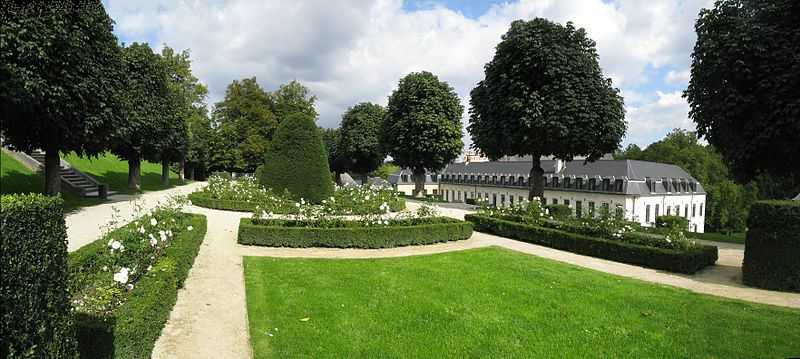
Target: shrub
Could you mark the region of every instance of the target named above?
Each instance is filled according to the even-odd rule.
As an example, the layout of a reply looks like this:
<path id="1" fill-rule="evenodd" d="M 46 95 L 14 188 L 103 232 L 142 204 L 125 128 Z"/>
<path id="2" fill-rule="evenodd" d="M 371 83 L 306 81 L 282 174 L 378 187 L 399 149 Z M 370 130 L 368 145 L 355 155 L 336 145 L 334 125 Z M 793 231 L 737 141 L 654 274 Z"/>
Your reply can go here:
<path id="1" fill-rule="evenodd" d="M 553 205 L 546 205 L 545 208 L 553 218 L 558 219 L 565 219 L 570 217 L 574 214 L 572 210 L 569 206 L 563 205 L 555 204 Z"/>
<path id="2" fill-rule="evenodd" d="M 475 230 L 494 234 L 532 243 L 585 255 L 658 269 L 690 274 L 716 262 L 718 254 L 715 246 L 701 246 L 685 251 L 652 247 L 599 238 L 543 227 L 480 215 L 467 214 L 464 218 L 473 223 Z"/>
<path id="3" fill-rule="evenodd" d="M 71 290 L 75 299 L 78 338 L 81 356 L 88 358 L 148 358 L 177 299 L 177 291 L 183 284 L 198 252 L 206 231 L 206 221 L 205 216 L 182 214 L 166 219 L 156 212 L 152 218 L 172 224 L 171 219 L 176 219 L 174 226 L 183 228 L 159 253 L 151 267 L 146 269 L 139 266 L 141 275 L 136 278 L 135 286 L 129 290 L 107 284 L 112 271 L 107 270 L 109 253 L 108 240 L 119 239 L 132 251 L 136 250 L 128 239 L 130 235 L 136 233 L 146 221 L 136 221 L 111 232 L 102 238 L 70 254 Z M 109 298 L 119 302 L 110 304 L 105 302 Z M 139 241 L 149 244 L 143 234 Z"/>
<path id="4" fill-rule="evenodd" d="M 800 292 L 800 201 L 759 201 L 752 205 L 748 219 L 748 228 L 746 236 L 744 259 L 742 269 L 744 283 L 750 285 L 768 289 L 794 291 Z"/>
<path id="5" fill-rule="evenodd" d="M 329 169 L 327 154 L 322 140 L 322 136 L 312 117 L 300 113 L 287 116 L 277 128 L 270 147 L 265 156 L 265 163 L 257 169 L 257 175 L 259 182 L 267 188 L 280 192 L 287 190 L 298 200 L 302 198 L 313 203 L 318 203 L 332 195 L 334 188 Z"/>
<path id="6" fill-rule="evenodd" d="M 664 215 L 660 216 L 657 216 L 655 220 L 655 224 L 657 228 L 679 228 L 684 230 L 689 228 L 689 223 L 688 219 L 680 216 L 672 215 Z"/>
<path id="7" fill-rule="evenodd" d="M 0 272 L 2 278 L 0 285 L 0 301 L 2 308 L 2 315 L 0 343 L 0 357 L 7 358 L 68 358 L 77 356 L 76 345 L 67 289 L 67 256 L 66 231 L 61 198 L 36 194 L 22 195 L 4 195 L 0 197 Z"/>
<path id="8" fill-rule="evenodd" d="M 425 219 L 409 219 L 404 222 L 394 221 L 388 225 L 366 225 L 357 221 L 339 221 L 340 227 L 308 227 L 307 224 L 284 220 L 275 220 L 261 221 L 248 218 L 241 219 L 238 236 L 238 242 L 242 244 L 278 247 L 325 247 L 348 248 L 387 248 L 401 246 L 430 244 L 434 243 L 468 239 L 472 234 L 472 225 L 468 222 L 442 217 L 436 217 Z"/>

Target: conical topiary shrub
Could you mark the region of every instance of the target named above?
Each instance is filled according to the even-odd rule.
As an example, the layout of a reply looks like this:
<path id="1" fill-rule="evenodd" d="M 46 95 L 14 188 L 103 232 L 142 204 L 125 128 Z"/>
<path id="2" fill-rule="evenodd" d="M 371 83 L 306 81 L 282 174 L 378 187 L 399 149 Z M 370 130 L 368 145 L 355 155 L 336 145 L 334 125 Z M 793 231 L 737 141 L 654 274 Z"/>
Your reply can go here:
<path id="1" fill-rule="evenodd" d="M 270 147 L 265 156 L 265 163 L 259 167 L 256 174 L 260 183 L 265 186 L 279 192 L 287 190 L 298 200 L 302 198 L 309 202 L 316 203 L 331 196 L 334 188 L 329 168 L 327 155 L 320 132 L 312 118 L 303 114 L 294 114 L 286 117 L 277 128 Z"/>

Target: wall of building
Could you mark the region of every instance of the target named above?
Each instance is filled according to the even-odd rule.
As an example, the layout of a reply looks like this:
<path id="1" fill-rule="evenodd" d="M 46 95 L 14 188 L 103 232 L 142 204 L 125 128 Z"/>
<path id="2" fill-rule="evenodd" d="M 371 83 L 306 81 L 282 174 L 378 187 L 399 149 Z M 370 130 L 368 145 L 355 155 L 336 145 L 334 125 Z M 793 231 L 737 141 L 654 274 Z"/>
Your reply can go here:
<path id="1" fill-rule="evenodd" d="M 411 184 L 398 184 L 394 186 L 396 190 L 410 196 L 413 192 L 415 186 L 412 182 Z M 426 195 L 435 195 L 439 193 L 439 184 L 425 184 L 424 189 Z"/>
<path id="2" fill-rule="evenodd" d="M 644 226 L 654 226 L 656 205 L 658 205 L 659 215 L 667 214 L 666 207 L 670 208 L 670 214 L 675 214 L 675 207 L 680 206 L 680 215 L 686 217 L 685 211 L 687 207 L 691 231 L 704 232 L 705 200 L 705 194 L 662 195 L 646 196 L 606 193 L 558 191 L 544 189 L 544 199 L 548 205 L 556 203 L 563 205 L 567 204 L 575 211 L 579 200 L 582 212 L 588 212 L 593 202 L 595 210 L 599 210 L 606 203 L 611 211 L 619 206 L 624 209 L 626 218 L 639 223 Z M 477 198 L 486 199 L 489 203 L 498 206 L 508 206 L 528 198 L 528 189 L 491 186 L 479 186 L 458 184 L 442 183 L 438 186 L 443 198 L 450 202 L 465 202 L 467 198 Z M 647 209 L 650 205 L 650 216 L 647 222 Z M 692 207 L 696 210 L 692 216 Z"/>

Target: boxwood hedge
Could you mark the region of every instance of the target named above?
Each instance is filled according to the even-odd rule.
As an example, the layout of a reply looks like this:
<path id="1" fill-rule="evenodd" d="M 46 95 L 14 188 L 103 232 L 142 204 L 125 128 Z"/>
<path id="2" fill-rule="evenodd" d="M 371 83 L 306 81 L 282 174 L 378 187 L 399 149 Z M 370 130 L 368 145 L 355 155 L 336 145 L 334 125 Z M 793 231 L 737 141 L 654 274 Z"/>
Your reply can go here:
<path id="1" fill-rule="evenodd" d="M 238 235 L 238 242 L 242 244 L 278 247 L 325 247 L 348 248 L 386 248 L 413 245 L 420 245 L 468 239 L 472 234 L 472 223 L 441 217 L 437 217 L 428 223 L 420 224 L 377 226 L 363 226 L 357 225 L 335 228 L 315 228 L 282 226 L 279 221 L 272 221 L 269 225 L 255 224 L 251 218 L 241 218 Z"/>
<path id="2" fill-rule="evenodd" d="M 744 284 L 770 289 L 800 292 L 800 201 L 759 201 L 752 205 L 749 214 L 742 271 Z"/>
<path id="3" fill-rule="evenodd" d="M 77 333 L 81 358 L 145 358 L 150 357 L 154 345 L 162 330 L 177 299 L 177 292 L 182 286 L 194 261 L 206 232 L 206 218 L 201 215 L 188 215 L 193 231 L 178 232 L 176 238 L 148 273 L 140 279 L 128 299 L 111 313 L 104 315 L 81 313 L 76 314 Z M 107 250 L 106 239 L 100 239 L 70 254 L 69 262 L 71 270 L 80 270 L 84 268 L 94 268 L 92 263 L 101 251 Z"/>
<path id="4" fill-rule="evenodd" d="M 552 229 L 494 218 L 480 215 L 468 214 L 465 219 L 473 223 L 475 230 L 511 238 L 522 241 L 600 258 L 662 270 L 691 274 L 707 266 L 714 264 L 718 257 L 717 246 L 701 246 L 694 250 L 682 251 L 671 249 L 658 248 L 609 240 Z"/>
<path id="5" fill-rule="evenodd" d="M 254 202 L 216 199 L 204 192 L 193 192 L 187 196 L 192 203 L 192 204 L 197 206 L 214 209 L 247 212 L 254 212 L 259 203 Z M 405 199 L 398 197 L 397 199 L 388 203 L 389 207 L 392 212 L 398 212 L 404 210 L 406 207 Z"/>
<path id="6" fill-rule="evenodd" d="M 67 288 L 67 254 L 66 231 L 61 198 L 49 197 L 39 194 L 5 195 L 0 197 L 0 274 L 2 278 L 0 289 L 0 358 L 69 358 L 77 355 L 71 309 Z"/>

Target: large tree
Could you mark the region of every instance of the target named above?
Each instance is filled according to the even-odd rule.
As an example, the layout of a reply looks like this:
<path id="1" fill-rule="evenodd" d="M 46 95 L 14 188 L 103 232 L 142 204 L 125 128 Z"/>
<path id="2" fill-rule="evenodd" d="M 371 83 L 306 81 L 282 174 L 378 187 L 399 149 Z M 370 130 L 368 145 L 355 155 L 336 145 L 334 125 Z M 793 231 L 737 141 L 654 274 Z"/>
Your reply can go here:
<path id="1" fill-rule="evenodd" d="M 214 112 L 215 120 L 230 134 L 234 134 L 233 143 L 237 148 L 239 157 L 231 170 L 250 172 L 263 163 L 263 156 L 269 147 L 269 143 L 278 125 L 279 120 L 272 111 L 274 104 L 270 95 L 257 83 L 256 77 L 239 80 L 235 80 L 228 86 L 224 100 L 216 104 Z"/>
<path id="2" fill-rule="evenodd" d="M 120 95 L 123 69 L 116 37 L 112 32 L 113 22 L 106 13 L 100 1 L 41 1 L 4 3 L 0 8 L 0 101 L 3 119 L 0 123 L 0 131 L 5 143 L 25 152 L 39 148 L 46 152 L 45 169 L 45 193 L 53 195 L 60 192 L 60 151 L 74 151 L 82 155 L 94 155 L 106 149 L 110 135 L 121 112 Z"/>
<path id="3" fill-rule="evenodd" d="M 539 17 L 530 21 L 516 20 L 497 46 L 494 57 L 485 67 L 485 77 L 471 93 L 470 123 L 468 128 L 472 136 L 474 147 L 494 160 L 507 155 L 532 155 L 529 198 L 542 197 L 544 185 L 540 156 L 550 156 L 569 161 L 575 156 L 586 156 L 589 162 L 617 149 L 626 129 L 623 102 L 618 90 L 612 87 L 611 80 L 604 77 L 599 65 L 594 41 L 587 37 L 585 29 L 577 29 L 569 22 L 564 26 Z"/>
<path id="4" fill-rule="evenodd" d="M 800 142 L 797 137 L 800 130 L 800 64 L 797 57 L 800 52 L 800 2 L 793 0 L 760 1 L 748 0 L 724 0 L 716 2 L 714 8 L 702 10 L 695 25 L 697 39 L 692 56 L 691 79 L 685 95 L 690 105 L 690 116 L 697 125 L 698 133 L 719 150 L 739 181 L 747 181 L 764 172 L 779 176 L 796 177 L 800 172 Z"/>
<path id="5" fill-rule="evenodd" d="M 464 110 L 457 95 L 451 86 L 431 73 L 424 71 L 409 74 L 401 79 L 397 88 L 389 98 L 381 138 L 386 153 L 391 156 L 397 165 L 411 169 L 415 185 L 414 196 L 423 196 L 426 171 L 439 171 L 459 156 L 463 148 L 461 118 Z"/>
<path id="6" fill-rule="evenodd" d="M 340 140 L 340 128 L 330 129 L 332 128 L 319 128 L 322 134 L 323 142 L 325 146 L 328 158 L 329 167 L 332 172 L 337 183 L 339 182 L 339 174 L 345 171 L 342 158 L 340 155 L 338 147 Z"/>
<path id="7" fill-rule="evenodd" d="M 368 174 L 377 169 L 383 162 L 386 156 L 381 145 L 380 136 L 386 111 L 379 105 L 367 102 L 363 102 L 348 109 L 343 115 L 340 127 L 341 131 L 338 144 L 336 148 L 344 166 L 348 170 L 362 175 L 362 184 L 368 184 Z"/>
<path id="8" fill-rule="evenodd" d="M 171 128 L 170 124 L 175 121 L 175 107 L 168 83 L 168 70 L 163 60 L 146 44 L 134 43 L 122 49 L 122 55 L 126 70 L 126 108 L 125 121 L 117 126 L 115 137 L 111 146 L 112 152 L 122 159 L 128 161 L 128 188 L 131 192 L 140 190 L 140 182 L 141 160 L 146 159 L 155 159 L 167 145 L 162 142 L 171 140 L 163 136 L 168 136 Z"/>
<path id="9" fill-rule="evenodd" d="M 318 115 L 315 109 L 316 96 L 314 96 L 308 88 L 297 81 L 293 80 L 286 84 L 280 85 L 278 89 L 270 94 L 272 100 L 271 104 L 271 108 L 275 115 L 280 121 L 290 115 L 299 113 L 315 119 Z"/>

